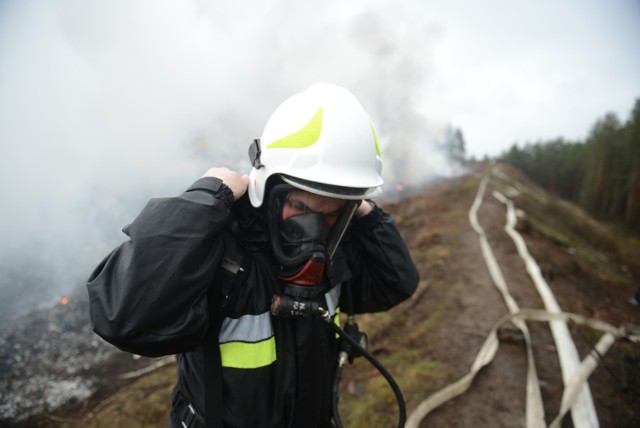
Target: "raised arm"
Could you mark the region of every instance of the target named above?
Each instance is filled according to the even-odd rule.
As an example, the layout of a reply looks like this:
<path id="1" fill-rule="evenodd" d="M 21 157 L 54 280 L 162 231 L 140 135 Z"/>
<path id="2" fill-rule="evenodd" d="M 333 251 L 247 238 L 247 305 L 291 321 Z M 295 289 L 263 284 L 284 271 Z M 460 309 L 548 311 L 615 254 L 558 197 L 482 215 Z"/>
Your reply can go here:
<path id="1" fill-rule="evenodd" d="M 380 208 L 365 201 L 368 206 L 359 208 L 360 213 L 356 212 L 348 238 L 345 244 L 345 251 L 347 255 L 347 261 L 354 276 L 351 281 L 354 310 L 358 313 L 383 311 L 397 304 L 411 296 L 417 287 L 419 278 L 416 268 L 404 241 L 399 232 L 391 216 Z"/>
<path id="2" fill-rule="evenodd" d="M 224 168 L 210 170 L 179 197 L 152 199 L 133 222 L 122 230 L 130 239 L 119 246 L 98 265 L 88 280 L 91 314 L 94 331 L 106 340 L 123 350 L 149 356 L 155 356 L 182 352 L 195 349 L 207 329 L 210 314 L 207 305 L 207 294 L 223 252 L 220 233 L 226 225 L 231 204 L 246 191 L 246 178 Z"/>

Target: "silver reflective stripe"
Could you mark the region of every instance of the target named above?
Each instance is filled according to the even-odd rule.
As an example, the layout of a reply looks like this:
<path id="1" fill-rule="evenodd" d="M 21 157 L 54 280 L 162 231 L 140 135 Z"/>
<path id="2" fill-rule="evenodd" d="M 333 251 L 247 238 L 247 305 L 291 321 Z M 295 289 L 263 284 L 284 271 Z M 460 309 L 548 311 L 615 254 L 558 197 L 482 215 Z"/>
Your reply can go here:
<path id="1" fill-rule="evenodd" d="M 269 338 L 274 335 L 271 323 L 271 315 L 269 311 L 259 315 L 245 315 L 237 319 L 231 318 L 224 318 L 219 336 L 219 343 L 225 343 L 234 341 L 247 342 L 258 342 Z"/>
<path id="2" fill-rule="evenodd" d="M 341 294 L 341 288 L 342 284 L 340 284 L 335 287 L 325 294 L 325 297 L 328 307 L 327 309 L 332 317 L 336 314 L 336 309 L 339 305 L 339 302 Z"/>

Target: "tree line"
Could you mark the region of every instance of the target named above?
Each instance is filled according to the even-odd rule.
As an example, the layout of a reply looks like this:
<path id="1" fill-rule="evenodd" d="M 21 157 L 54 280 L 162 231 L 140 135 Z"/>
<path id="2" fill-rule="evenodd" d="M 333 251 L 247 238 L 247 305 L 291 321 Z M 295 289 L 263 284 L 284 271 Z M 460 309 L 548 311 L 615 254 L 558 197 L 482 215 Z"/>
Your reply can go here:
<path id="1" fill-rule="evenodd" d="M 594 123 L 585 141 L 567 141 L 562 138 L 525 144 L 521 149 L 516 143 L 507 151 L 499 156 L 497 160 L 512 164 L 548 191 L 579 205 L 595 217 L 602 220 L 622 223 L 630 232 L 640 233 L 640 100 L 638 98 L 627 122 L 622 123 L 615 114 L 609 113 Z"/>

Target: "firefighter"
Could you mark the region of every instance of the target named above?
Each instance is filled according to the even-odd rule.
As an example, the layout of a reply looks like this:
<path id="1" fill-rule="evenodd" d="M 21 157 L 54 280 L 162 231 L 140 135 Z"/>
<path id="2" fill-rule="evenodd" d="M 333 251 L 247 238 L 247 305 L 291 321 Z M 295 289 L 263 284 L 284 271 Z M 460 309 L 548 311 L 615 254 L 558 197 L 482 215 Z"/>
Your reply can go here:
<path id="1" fill-rule="evenodd" d="M 327 328 L 321 318 L 299 309 L 321 306 L 336 320 L 342 307 L 348 306 L 355 313 L 384 311 L 413 295 L 419 277 L 407 248 L 390 215 L 370 200 L 380 194 L 382 164 L 375 127 L 357 99 L 345 88 L 320 82 L 281 103 L 267 122 L 262 137 L 251 144 L 249 152 L 253 168 L 248 176 L 225 168 L 211 168 L 179 197 L 151 199 L 134 221 L 122 230 L 130 238 L 110 253 L 95 269 L 88 281 L 93 328 L 97 334 L 124 351 L 147 356 L 177 355 L 177 384 L 173 392 L 169 426 L 290 427 L 332 427 L 332 377 L 337 364 L 338 347 L 336 335 Z M 283 298 L 295 299 L 295 308 L 274 307 Z"/>

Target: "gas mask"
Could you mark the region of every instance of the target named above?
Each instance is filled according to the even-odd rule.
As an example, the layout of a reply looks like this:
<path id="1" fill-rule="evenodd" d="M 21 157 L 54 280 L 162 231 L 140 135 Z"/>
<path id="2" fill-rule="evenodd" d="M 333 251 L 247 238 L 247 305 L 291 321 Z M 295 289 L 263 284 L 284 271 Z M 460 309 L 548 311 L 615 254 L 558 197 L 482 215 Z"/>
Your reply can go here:
<path id="1" fill-rule="evenodd" d="M 272 187 L 269 196 L 268 216 L 272 250 L 280 266 L 279 278 L 289 284 L 300 286 L 315 286 L 321 282 L 325 266 L 330 262 L 358 205 L 358 201 L 350 201 L 332 198 L 322 199 L 322 212 L 313 211 L 313 204 L 308 205 L 309 200 L 318 201 L 319 196 L 301 190 L 288 184 L 277 184 Z"/>

